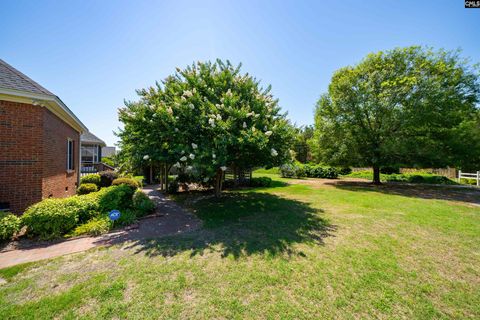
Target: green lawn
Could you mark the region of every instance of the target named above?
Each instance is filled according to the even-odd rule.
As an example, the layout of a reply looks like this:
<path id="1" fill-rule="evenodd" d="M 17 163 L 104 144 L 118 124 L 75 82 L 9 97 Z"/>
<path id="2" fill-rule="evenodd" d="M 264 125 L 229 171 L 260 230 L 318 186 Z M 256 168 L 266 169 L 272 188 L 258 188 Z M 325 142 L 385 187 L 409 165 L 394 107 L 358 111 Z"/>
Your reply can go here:
<path id="1" fill-rule="evenodd" d="M 204 222 L 204 229 L 195 232 L 159 240 L 100 249 L 0 271 L 8 283 L 0 286 L 0 314 L 2 319 L 96 318 L 100 319 L 119 318 L 144 319 L 173 318 L 229 319 L 262 318 L 361 319 L 365 318 L 442 319 L 480 318 L 480 207 L 472 204 L 422 198 L 414 192 L 407 196 L 371 187 L 291 184 L 286 185 L 290 180 L 276 178 L 274 187 L 226 193 L 219 201 L 208 197 L 192 202 L 192 197 L 176 196 L 176 200 L 192 208 Z"/>

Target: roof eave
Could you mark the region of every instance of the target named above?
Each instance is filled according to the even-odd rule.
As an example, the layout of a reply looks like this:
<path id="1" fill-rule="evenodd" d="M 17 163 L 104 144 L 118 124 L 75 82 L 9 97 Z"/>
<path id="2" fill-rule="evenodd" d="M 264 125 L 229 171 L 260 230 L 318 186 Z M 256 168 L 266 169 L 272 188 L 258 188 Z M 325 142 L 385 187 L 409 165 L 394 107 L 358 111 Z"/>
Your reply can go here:
<path id="1" fill-rule="evenodd" d="M 65 118 L 61 111 L 63 111 L 67 117 L 71 119 L 73 123 L 68 123 L 71 125 L 81 133 L 89 131 L 88 129 L 76 116 L 63 102 L 58 96 L 28 92 L 5 88 L 0 88 L 0 95 L 3 95 L 15 97 L 19 97 L 31 100 L 27 102 L 36 105 L 42 105 L 46 107 L 50 106 L 50 110 L 58 116 L 63 119 Z M 74 123 L 77 126 L 73 126 Z"/>

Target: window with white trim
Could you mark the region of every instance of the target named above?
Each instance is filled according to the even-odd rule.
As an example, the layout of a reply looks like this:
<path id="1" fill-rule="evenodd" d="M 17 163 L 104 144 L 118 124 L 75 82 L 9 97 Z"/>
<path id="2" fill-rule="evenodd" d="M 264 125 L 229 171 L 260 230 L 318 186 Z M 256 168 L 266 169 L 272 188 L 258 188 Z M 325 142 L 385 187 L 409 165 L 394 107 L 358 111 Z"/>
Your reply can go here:
<path id="1" fill-rule="evenodd" d="M 74 170 L 74 141 L 70 139 L 68 139 L 67 142 L 67 170 Z"/>

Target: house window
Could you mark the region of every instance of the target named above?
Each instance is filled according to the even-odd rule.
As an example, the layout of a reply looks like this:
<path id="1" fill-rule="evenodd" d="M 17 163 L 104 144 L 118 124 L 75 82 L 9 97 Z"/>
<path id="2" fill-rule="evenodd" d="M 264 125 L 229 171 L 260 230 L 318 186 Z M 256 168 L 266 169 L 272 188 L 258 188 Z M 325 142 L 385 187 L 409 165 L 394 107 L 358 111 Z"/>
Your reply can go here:
<path id="1" fill-rule="evenodd" d="M 99 156 L 98 149 L 99 149 L 98 145 L 85 145 L 83 143 L 81 149 L 82 163 L 89 164 L 94 164 L 99 162 Z"/>
<path id="2" fill-rule="evenodd" d="M 74 170 L 74 141 L 69 139 L 67 141 L 67 170 Z"/>

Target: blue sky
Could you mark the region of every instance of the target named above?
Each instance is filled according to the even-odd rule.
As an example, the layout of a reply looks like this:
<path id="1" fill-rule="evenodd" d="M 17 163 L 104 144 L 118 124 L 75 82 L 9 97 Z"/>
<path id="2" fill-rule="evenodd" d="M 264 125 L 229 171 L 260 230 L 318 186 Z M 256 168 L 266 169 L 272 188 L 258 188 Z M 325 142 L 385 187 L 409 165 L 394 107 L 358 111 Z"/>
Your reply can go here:
<path id="1" fill-rule="evenodd" d="M 321 93 L 325 92 L 333 72 L 340 67 L 357 63 L 369 52 L 417 44 L 449 49 L 463 48 L 463 54 L 480 63 L 480 9 L 464 9 L 464 0 L 408 1 L 300 1 L 62 1 L 16 1 L 2 0 L 0 4 L 0 57 L 56 94 L 69 106 L 91 131 L 111 145 L 117 140 L 112 132 L 120 125 L 117 119 L 117 108 L 123 105 L 123 99 L 136 100 L 135 89 L 147 87 L 173 73 L 176 67 L 183 67 L 197 60 L 203 61 L 217 58 L 228 59 L 235 63 L 242 62 L 244 71 L 273 86 L 273 92 L 292 121 L 300 125 L 313 124 L 313 111 L 315 103 Z"/>

